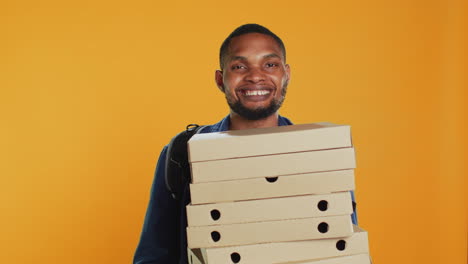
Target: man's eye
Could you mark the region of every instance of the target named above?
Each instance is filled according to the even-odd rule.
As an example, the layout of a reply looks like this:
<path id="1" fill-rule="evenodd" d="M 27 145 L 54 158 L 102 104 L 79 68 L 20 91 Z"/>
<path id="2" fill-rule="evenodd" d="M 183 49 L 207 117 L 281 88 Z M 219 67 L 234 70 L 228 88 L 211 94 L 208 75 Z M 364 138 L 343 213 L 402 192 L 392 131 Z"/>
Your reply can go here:
<path id="1" fill-rule="evenodd" d="M 275 63 L 268 63 L 267 62 L 266 67 L 270 68 L 272 67 L 276 67 L 279 65 Z"/>
<path id="2" fill-rule="evenodd" d="M 235 65 L 230 68 L 233 70 L 243 69 L 246 67 L 242 65 Z"/>

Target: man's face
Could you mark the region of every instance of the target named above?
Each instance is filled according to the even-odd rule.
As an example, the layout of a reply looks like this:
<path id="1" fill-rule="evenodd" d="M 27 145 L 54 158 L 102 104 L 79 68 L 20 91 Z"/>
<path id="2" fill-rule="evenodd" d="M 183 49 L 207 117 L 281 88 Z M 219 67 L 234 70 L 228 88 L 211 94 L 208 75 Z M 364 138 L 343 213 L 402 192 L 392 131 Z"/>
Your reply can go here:
<path id="1" fill-rule="evenodd" d="M 250 120 L 257 120 L 265 118 L 275 113 L 280 107 L 284 99 L 290 75 L 289 65 L 285 64 L 283 54 L 277 42 L 271 37 L 267 35 L 256 33 L 249 33 L 233 38 L 231 41 L 226 58 L 223 63 L 223 71 L 216 71 L 216 81 L 218 86 L 224 93 L 231 110 L 243 117 Z"/>

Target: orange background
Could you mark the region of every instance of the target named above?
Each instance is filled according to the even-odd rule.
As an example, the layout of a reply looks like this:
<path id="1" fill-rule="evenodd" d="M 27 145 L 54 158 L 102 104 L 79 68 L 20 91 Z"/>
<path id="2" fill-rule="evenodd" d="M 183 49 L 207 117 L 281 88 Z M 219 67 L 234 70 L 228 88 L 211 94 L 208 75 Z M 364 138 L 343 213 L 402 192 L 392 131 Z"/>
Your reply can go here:
<path id="1" fill-rule="evenodd" d="M 5 0 L 0 3 L 0 177 L 0 263 L 130 263 L 140 235 L 156 161 L 162 147 L 188 123 L 210 124 L 219 120 L 229 112 L 223 96 L 213 82 L 219 47 L 225 37 L 238 25 L 249 22 L 264 24 L 284 39 L 293 76 L 282 113 L 298 123 L 325 121 L 351 124 L 358 162 L 356 185 L 360 225 L 369 231 L 371 254 L 377 264 L 434 263 L 467 264 L 467 258 L 467 89 L 467 1 L 372 0 L 352 1 L 171 1 L 21 1 Z"/>

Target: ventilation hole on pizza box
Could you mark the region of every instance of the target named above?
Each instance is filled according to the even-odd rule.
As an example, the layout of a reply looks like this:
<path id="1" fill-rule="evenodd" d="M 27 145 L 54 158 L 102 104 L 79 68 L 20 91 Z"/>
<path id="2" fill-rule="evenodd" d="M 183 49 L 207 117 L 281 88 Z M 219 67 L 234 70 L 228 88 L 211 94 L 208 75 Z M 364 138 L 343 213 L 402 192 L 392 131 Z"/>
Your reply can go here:
<path id="1" fill-rule="evenodd" d="M 193 264 L 193 259 L 191 254 L 190 257 L 190 263 Z"/>
<path id="2" fill-rule="evenodd" d="M 322 211 L 326 211 L 328 208 L 328 202 L 325 200 L 321 200 L 318 204 L 318 206 L 317 204 L 319 210 Z"/>
<path id="3" fill-rule="evenodd" d="M 271 183 L 273 183 L 277 181 L 278 179 L 278 177 L 266 177 L 266 180 Z"/>
<path id="4" fill-rule="evenodd" d="M 231 259 L 233 263 L 239 263 L 241 259 L 240 253 L 239 255 L 237 252 L 235 252 L 231 254 Z"/>
<path id="5" fill-rule="evenodd" d="M 320 233 L 324 233 L 328 232 L 329 228 L 329 225 L 327 223 L 323 222 L 318 225 L 318 230 Z"/>
<path id="6" fill-rule="evenodd" d="M 339 251 L 341 251 L 345 250 L 346 246 L 346 241 L 344 240 L 339 240 L 338 242 L 337 240 L 336 247 Z"/>
<path id="7" fill-rule="evenodd" d="M 221 215 L 220 211 L 215 209 L 210 212 L 212 219 L 216 221 L 216 220 L 220 219 Z"/>
<path id="8" fill-rule="evenodd" d="M 221 236 L 219 232 L 215 231 L 213 231 L 212 233 L 211 231 L 211 236 L 214 242 L 218 242 L 220 240 Z"/>

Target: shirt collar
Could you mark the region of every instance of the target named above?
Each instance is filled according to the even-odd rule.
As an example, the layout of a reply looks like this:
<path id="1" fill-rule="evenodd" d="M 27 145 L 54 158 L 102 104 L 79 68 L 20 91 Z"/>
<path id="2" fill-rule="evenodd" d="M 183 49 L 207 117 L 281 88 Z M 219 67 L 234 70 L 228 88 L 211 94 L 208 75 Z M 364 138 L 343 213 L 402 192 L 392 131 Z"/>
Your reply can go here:
<path id="1" fill-rule="evenodd" d="M 228 114 L 227 116 L 223 118 L 220 122 L 217 123 L 212 126 L 209 132 L 219 132 L 226 131 L 229 129 L 230 123 L 230 118 Z M 287 118 L 283 117 L 280 115 L 279 114 L 278 121 L 278 126 L 292 125 L 292 122 Z"/>

